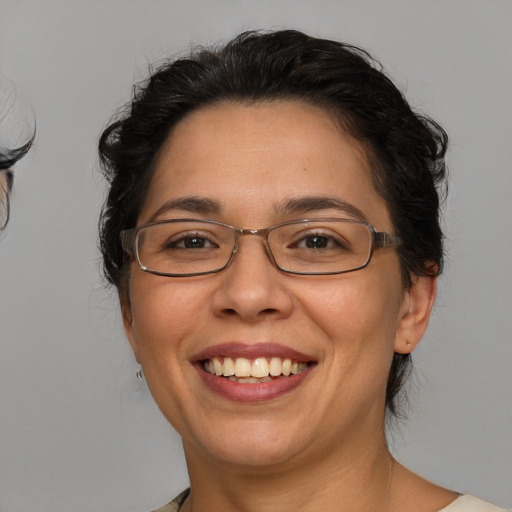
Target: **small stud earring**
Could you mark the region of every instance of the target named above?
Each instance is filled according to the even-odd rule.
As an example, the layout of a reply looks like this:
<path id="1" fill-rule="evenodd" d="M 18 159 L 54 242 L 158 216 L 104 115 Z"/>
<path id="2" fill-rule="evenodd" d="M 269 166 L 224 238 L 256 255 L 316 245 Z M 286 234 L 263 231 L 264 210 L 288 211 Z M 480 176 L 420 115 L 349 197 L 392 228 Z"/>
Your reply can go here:
<path id="1" fill-rule="evenodd" d="M 143 379 L 143 375 L 142 370 L 140 367 L 139 369 L 136 373 L 137 380 L 138 379 L 140 380 Z"/>

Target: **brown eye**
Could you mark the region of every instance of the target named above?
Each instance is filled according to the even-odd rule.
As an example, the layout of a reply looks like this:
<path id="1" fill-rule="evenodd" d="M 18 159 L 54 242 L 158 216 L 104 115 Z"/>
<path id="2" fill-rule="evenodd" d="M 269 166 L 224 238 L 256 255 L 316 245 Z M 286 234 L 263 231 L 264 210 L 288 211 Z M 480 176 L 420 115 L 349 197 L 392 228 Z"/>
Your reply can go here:
<path id="1" fill-rule="evenodd" d="M 333 240 L 329 240 L 328 237 L 315 235 L 305 238 L 304 243 L 305 241 L 305 247 L 311 249 L 321 249 L 325 248 L 329 246 L 329 243 Z"/>
<path id="2" fill-rule="evenodd" d="M 184 236 L 173 240 L 169 242 L 167 246 L 168 248 L 191 249 L 214 248 L 218 246 L 212 243 L 209 239 L 201 236 Z"/>
<path id="3" fill-rule="evenodd" d="M 289 246 L 290 248 L 299 249 L 322 250 L 322 249 L 331 250 L 343 250 L 347 248 L 347 246 L 343 239 L 339 236 L 335 237 L 328 234 L 318 233 L 311 233 L 302 236 L 291 244 Z"/>

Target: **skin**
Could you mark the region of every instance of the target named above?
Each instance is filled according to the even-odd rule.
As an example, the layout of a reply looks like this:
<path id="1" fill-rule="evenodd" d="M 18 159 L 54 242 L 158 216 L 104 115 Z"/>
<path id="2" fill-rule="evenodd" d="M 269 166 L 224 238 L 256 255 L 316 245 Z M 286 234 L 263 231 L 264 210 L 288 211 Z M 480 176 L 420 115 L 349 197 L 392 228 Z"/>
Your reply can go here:
<path id="1" fill-rule="evenodd" d="M 163 414 L 182 436 L 193 492 L 182 509 L 195 512 L 211 510 L 212 498 L 217 510 L 255 511 L 292 510 L 359 511 L 439 510 L 456 496 L 425 481 L 398 465 L 388 452 L 384 433 L 385 389 L 393 352 L 411 353 L 425 332 L 435 296 L 435 278 L 417 277 L 408 291 L 403 288 L 397 254 L 392 248 L 376 251 L 367 269 L 335 276 L 299 276 L 282 273 L 271 264 L 258 237 L 244 237 L 232 265 L 218 274 L 189 278 L 169 278 L 151 275 L 131 264 L 129 302 L 122 305 L 126 333 L 153 395 Z M 284 101 L 254 105 L 228 104 L 204 108 L 189 115 L 177 125 L 160 151 L 156 171 L 137 224 L 163 219 L 191 217 L 218 220 L 238 227 L 261 228 L 289 220 L 311 217 L 351 217 L 349 213 L 332 208 L 283 214 L 277 210 L 283 201 L 311 196 L 336 198 L 357 207 L 376 230 L 394 233 L 387 206 L 374 187 L 364 149 L 321 109 L 301 102 Z M 256 403 L 238 403 L 220 396 L 205 385 L 190 361 L 193 355 L 210 346 L 235 341 L 249 343 L 276 342 L 312 356 L 318 363 L 298 388 L 273 400 Z M 209 198 L 220 205 L 217 212 L 192 212 L 181 209 L 160 210 L 166 202 L 190 196 Z"/>
<path id="2" fill-rule="evenodd" d="M 3 169 L 0 169 L 0 229 L 3 228 L 5 223 L 7 219 L 7 210 L 8 194 L 8 190 L 7 171 Z"/>

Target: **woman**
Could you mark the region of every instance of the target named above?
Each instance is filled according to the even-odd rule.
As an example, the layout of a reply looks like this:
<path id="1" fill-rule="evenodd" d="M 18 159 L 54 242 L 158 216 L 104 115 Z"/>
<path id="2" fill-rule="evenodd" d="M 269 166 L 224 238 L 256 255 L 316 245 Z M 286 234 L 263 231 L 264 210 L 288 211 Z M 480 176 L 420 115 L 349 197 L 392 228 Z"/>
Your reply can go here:
<path id="1" fill-rule="evenodd" d="M 311 38 L 299 32 L 245 33 L 221 48 L 199 50 L 188 57 L 162 66 L 136 91 L 130 108 L 106 129 L 100 141 L 100 156 L 110 188 L 100 224 L 105 275 L 119 293 L 126 333 L 149 387 L 163 414 L 181 435 L 192 487 L 160 511 L 381 511 L 492 511 L 498 508 L 434 485 L 401 466 L 388 452 L 384 416 L 400 414 L 400 391 L 410 367 L 410 356 L 427 327 L 443 262 L 442 235 L 439 225 L 439 195 L 444 191 L 447 135 L 434 121 L 412 112 L 404 98 L 365 51 L 340 43 Z"/>

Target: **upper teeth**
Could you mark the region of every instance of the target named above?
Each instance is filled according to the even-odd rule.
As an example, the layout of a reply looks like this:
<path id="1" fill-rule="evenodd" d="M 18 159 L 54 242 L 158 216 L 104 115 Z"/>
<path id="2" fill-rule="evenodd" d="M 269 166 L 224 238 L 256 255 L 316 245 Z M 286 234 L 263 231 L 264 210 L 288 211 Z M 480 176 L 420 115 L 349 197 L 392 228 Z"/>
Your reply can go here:
<path id="1" fill-rule="evenodd" d="M 261 378 L 271 376 L 278 376 L 282 375 L 287 376 L 300 373 L 306 369 L 308 363 L 293 361 L 290 359 L 282 359 L 278 357 L 273 357 L 268 359 L 263 357 L 257 358 L 252 361 L 245 358 L 229 358 L 231 357 L 219 358 L 215 358 L 204 361 L 204 369 L 213 375 L 229 377 L 229 376 L 244 377 L 252 377 Z"/>

